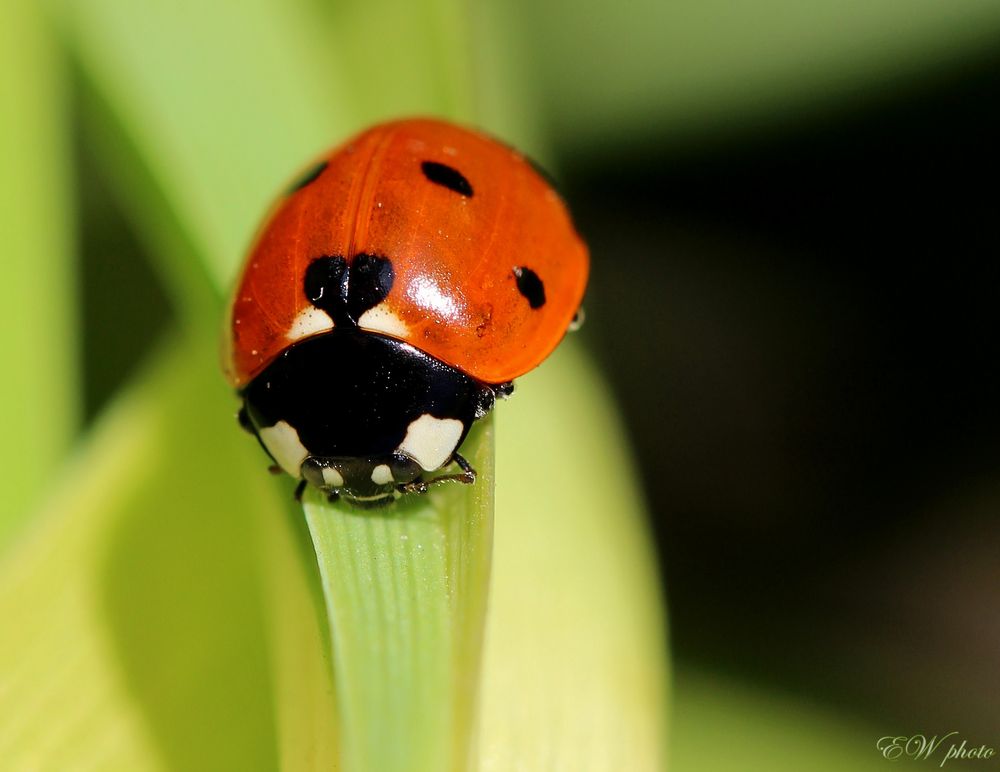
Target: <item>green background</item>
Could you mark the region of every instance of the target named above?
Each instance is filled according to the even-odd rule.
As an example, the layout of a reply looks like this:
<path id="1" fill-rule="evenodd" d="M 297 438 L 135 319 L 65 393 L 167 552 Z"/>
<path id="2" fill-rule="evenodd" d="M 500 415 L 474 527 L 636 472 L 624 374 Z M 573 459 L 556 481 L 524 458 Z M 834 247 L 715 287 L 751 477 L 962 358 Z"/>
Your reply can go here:
<path id="1" fill-rule="evenodd" d="M 889 2 L 526 2 L 252 0 L 236 3 L 11 0 L 0 14 L 0 224 L 5 248 L 0 287 L 6 425 L 0 522 L 0 755 L 15 768 L 312 769 L 337 755 L 329 695 L 302 685 L 329 665 L 286 481 L 271 480 L 232 420 L 233 404 L 215 368 L 222 295 L 270 198 L 315 153 L 379 118 L 428 113 L 465 118 L 513 142 L 553 170 L 594 251 L 586 330 L 498 410 L 497 552 L 494 582 L 495 613 L 510 621 L 509 660 L 486 653 L 486 717 L 511 759 L 483 754 L 482 769 L 651 768 L 664 742 L 673 770 L 873 769 L 885 765 L 874 745 L 880 735 L 959 731 L 977 745 L 996 733 L 996 515 L 995 302 L 995 198 L 976 191 L 995 188 L 1000 6 L 986 0 Z M 673 645 L 670 729 L 650 710 L 664 676 L 660 597 L 648 560 L 659 548 Z M 545 717 L 553 693 L 551 717 L 593 699 L 596 734 L 563 730 Z M 510 662 L 529 662 L 538 640 L 540 688 L 503 689 Z M 606 643 L 608 657 L 574 660 L 574 637 Z M 565 619 L 532 597 L 542 584 L 561 600 Z M 652 682 L 638 697 L 618 686 Z"/>

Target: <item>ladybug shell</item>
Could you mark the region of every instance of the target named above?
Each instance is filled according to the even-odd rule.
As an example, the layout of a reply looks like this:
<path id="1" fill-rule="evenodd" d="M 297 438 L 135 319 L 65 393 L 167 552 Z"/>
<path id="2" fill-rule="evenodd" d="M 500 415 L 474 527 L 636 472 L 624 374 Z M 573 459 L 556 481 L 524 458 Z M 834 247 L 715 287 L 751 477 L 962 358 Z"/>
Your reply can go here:
<path id="1" fill-rule="evenodd" d="M 295 341 L 334 329 L 334 318 L 311 301 L 305 287 L 308 268 L 321 257 L 350 267 L 358 256 L 388 260 L 392 273 L 368 306 L 355 304 L 347 323 L 404 341 L 484 383 L 504 383 L 534 368 L 557 346 L 580 306 L 588 274 L 588 255 L 559 196 L 517 151 L 482 134 L 437 120 L 412 119 L 375 126 L 328 154 L 276 206 L 248 256 L 232 302 L 225 367 L 231 384 L 241 389 Z"/>

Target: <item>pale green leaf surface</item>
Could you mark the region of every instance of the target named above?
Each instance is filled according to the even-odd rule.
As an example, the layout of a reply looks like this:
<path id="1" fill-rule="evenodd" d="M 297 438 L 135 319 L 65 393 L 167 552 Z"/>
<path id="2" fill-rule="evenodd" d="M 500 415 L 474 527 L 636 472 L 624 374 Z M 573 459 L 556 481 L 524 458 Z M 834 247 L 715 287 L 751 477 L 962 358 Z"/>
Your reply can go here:
<path id="1" fill-rule="evenodd" d="M 352 110 L 336 58 L 337 40 L 324 34 L 308 4 L 284 0 L 247 0 L 236 6 L 224 3 L 111 0 L 91 0 L 76 3 L 51 0 L 59 9 L 69 41 L 84 72 L 124 128 L 124 132 L 195 244 L 197 255 L 205 260 L 216 287 L 227 287 L 265 209 L 297 169 L 347 131 Z"/>
<path id="2" fill-rule="evenodd" d="M 153 453 L 155 410 L 147 398 L 124 399 L 100 423 L 81 452 L 63 470 L 62 483 L 0 565 L 0 615 L 6 621 L 0 641 L 0 755 L 8 769 L 86 769 L 109 768 L 159 769 L 161 761 L 152 738 L 124 684 L 104 623 L 100 557 L 123 495 L 143 464 Z"/>
<path id="3" fill-rule="evenodd" d="M 261 518 L 259 554 L 261 561 L 263 591 L 274 698 L 278 767 L 286 772 L 342 769 L 339 719 L 332 679 L 333 668 L 326 612 L 315 553 L 300 507 L 286 491 L 283 518 L 276 511 Z"/>
<path id="4" fill-rule="evenodd" d="M 475 91 L 474 74 L 469 65 L 472 42 L 469 36 L 469 4 L 463 0 L 367 0 L 363 2 L 341 2 L 325 4 L 326 32 L 337 40 L 338 58 L 343 71 L 349 74 L 344 87 L 350 95 L 351 115 L 362 124 L 408 115 L 429 113 L 457 118 L 468 118 L 474 109 Z"/>
<path id="5" fill-rule="evenodd" d="M 63 72 L 55 46 L 37 6 L 30 0 L 11 0 L 5 5 L 0 32 L 0 177 L 0 233 L 3 239 L 3 280 L 0 284 L 0 337 L 3 353 L 3 376 L 0 380 L 0 404 L 17 408 L 4 410 L 4 440 L 0 445 L 0 462 L 4 483 L 0 499 L 0 551 L 39 497 L 39 490 L 62 461 L 76 427 L 78 409 L 76 345 L 77 310 L 73 288 L 75 276 L 67 137 L 62 129 L 65 119 Z"/>
<path id="6" fill-rule="evenodd" d="M 471 3 L 468 9 L 469 38 L 472 42 L 468 67 L 474 77 L 474 122 L 535 159 L 547 159 L 551 150 L 549 140 L 542 128 L 538 104 L 537 78 L 530 67 L 526 41 L 517 26 L 513 6 L 502 0 Z"/>
<path id="7" fill-rule="evenodd" d="M 530 37 L 531 59 L 555 134 L 563 144 L 579 150 L 594 150 L 625 138 L 645 137 L 661 144 L 672 134 L 718 129 L 744 132 L 795 115 L 797 111 L 853 101 L 866 93 L 889 94 L 948 63 L 990 50 L 1000 34 L 1000 4 L 993 0 L 759 0 L 735 3 L 728 0 L 633 0 L 625 4 L 572 0 L 516 0 L 519 27 Z"/>
<path id="8" fill-rule="evenodd" d="M 734 679 L 699 669 L 678 668 L 675 679 L 670 761 L 671 772 L 842 772 L 878 772 L 894 766 L 877 751 L 876 741 L 889 732 L 837 714 L 816 704 L 752 686 Z M 895 766 L 908 765 L 905 758 Z M 926 764 L 914 764 L 921 769 Z"/>
<path id="9" fill-rule="evenodd" d="M 284 516 L 284 509 L 263 469 L 258 449 L 233 426 L 234 402 L 217 375 L 213 345 L 186 346 L 175 349 L 140 387 L 105 418 L 56 489 L 57 493 L 0 568 L 0 616 L 7 621 L 0 643 L 0 758 L 18 768 L 72 769 L 77 768 L 274 769 L 277 749 L 264 612 L 260 602 L 258 536 L 260 518 Z"/>
<path id="10" fill-rule="evenodd" d="M 341 710 L 345 769 L 387 772 L 441 772 L 467 769 L 475 717 L 483 622 L 489 574 L 493 510 L 493 422 L 488 419 L 476 425 L 462 449 L 479 474 L 475 485 L 440 484 L 425 496 L 408 496 L 381 510 L 360 510 L 342 502 L 329 504 L 315 491 L 307 493 L 305 510 L 319 561 L 329 616 L 336 686 Z"/>
<path id="11" fill-rule="evenodd" d="M 518 381 L 516 395 L 497 408 L 497 505 L 494 568 L 484 654 L 480 759 L 483 772 L 519 769 L 574 772 L 605 770 L 656 771 L 664 765 L 667 678 L 665 622 L 643 506 L 635 483 L 631 460 L 611 400 L 590 362 L 572 342 L 567 340 L 546 364 Z"/>

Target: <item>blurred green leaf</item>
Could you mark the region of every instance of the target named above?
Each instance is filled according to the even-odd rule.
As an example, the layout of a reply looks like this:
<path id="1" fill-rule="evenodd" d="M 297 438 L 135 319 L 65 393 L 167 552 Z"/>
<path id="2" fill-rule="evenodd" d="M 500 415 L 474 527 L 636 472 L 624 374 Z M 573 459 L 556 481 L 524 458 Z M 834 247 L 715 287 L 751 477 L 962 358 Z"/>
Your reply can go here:
<path id="1" fill-rule="evenodd" d="M 306 3 L 277 0 L 247 0 L 237 8 L 219 3 L 107 0 L 59 5 L 68 40 L 85 76 L 119 122 L 152 179 L 193 242 L 196 255 L 206 262 L 215 287 L 227 287 L 260 219 L 276 192 L 307 160 L 346 133 L 356 112 L 345 89 L 342 65 L 337 61 L 338 41 L 328 36 Z M 142 205 L 156 212 L 159 201 L 144 201 Z M 118 171 L 134 175 L 123 164 Z"/>
<path id="2" fill-rule="evenodd" d="M 662 770 L 666 739 L 667 650 L 662 602 L 643 507 L 633 475 L 634 468 L 610 397 L 592 365 L 572 341 L 566 341 L 544 366 L 520 379 L 514 397 L 497 408 L 497 507 L 493 579 L 485 643 L 480 752 L 481 770 L 497 770 Z"/>
<path id="3" fill-rule="evenodd" d="M 253 769 L 273 769 L 276 763 L 272 696 L 258 581 L 258 518 L 280 517 L 284 511 L 262 468 L 258 450 L 233 428 L 233 400 L 215 372 L 214 346 L 203 343 L 176 347 L 135 391 L 103 418 L 23 540 L 0 567 L 0 615 L 11 621 L 0 640 L 0 756 L 9 767 L 59 769 L 88 760 L 99 768 Z"/>
<path id="4" fill-rule="evenodd" d="M 677 670 L 675 685 L 670 769 L 674 772 L 798 772 L 806 769 L 816 772 L 861 772 L 885 770 L 888 763 L 876 750 L 876 740 L 887 732 L 870 728 L 816 705 L 758 688 L 710 672 L 687 668 Z"/>
<path id="5" fill-rule="evenodd" d="M 518 28 L 511 4 L 502 0 L 491 0 L 468 4 L 469 37 L 472 42 L 469 46 L 470 61 L 466 68 L 474 74 L 473 111 L 476 123 L 536 159 L 544 159 L 550 156 L 550 144 L 541 124 L 536 74 L 531 71 L 525 37 Z"/>
<path id="6" fill-rule="evenodd" d="M 11 0 L 5 7 L 0 32 L 0 156 L 0 226 L 4 247 L 4 280 L 0 286 L 0 328 L 3 342 L 4 376 L 0 380 L 0 402 L 6 406 L 4 430 L 7 439 L 0 447 L 0 466 L 4 471 L 4 488 L 0 501 L 0 550 L 37 500 L 41 489 L 59 467 L 75 430 L 79 406 L 76 349 L 77 306 L 73 288 L 75 276 L 72 214 L 68 190 L 70 183 L 68 138 L 63 129 L 66 119 L 64 75 L 57 50 L 36 4 L 30 0 Z"/>
<path id="7" fill-rule="evenodd" d="M 337 55 L 341 70 L 350 76 L 344 80 L 354 117 L 364 124 L 406 115 L 431 113 L 456 118 L 469 117 L 473 109 L 474 73 L 469 65 L 471 48 L 475 44 L 469 35 L 468 16 L 470 6 L 463 0 L 422 0 L 416 3 L 397 0 L 368 0 L 364 2 L 327 3 L 323 5 L 327 23 L 325 31 L 337 44 Z"/>
<path id="8" fill-rule="evenodd" d="M 660 145 L 678 134 L 703 134 L 706 130 L 749 131 L 804 110 L 856 98 L 866 90 L 898 89 L 915 76 L 995 45 L 1000 29 L 1000 5 L 994 0 L 837 0 L 762 0 L 739 3 L 698 0 L 636 0 L 623 4 L 572 0 L 516 1 L 520 29 L 530 38 L 531 65 L 554 132 L 564 146 L 580 151 L 599 150 L 610 142 L 656 141 Z"/>
<path id="9" fill-rule="evenodd" d="M 333 667 L 330 638 L 322 587 L 315 553 L 300 505 L 286 494 L 286 517 L 264 517 L 262 521 L 260 551 L 265 606 L 268 617 L 269 648 L 275 703 L 278 767 L 286 772 L 341 769 L 340 725 L 332 679 Z"/>

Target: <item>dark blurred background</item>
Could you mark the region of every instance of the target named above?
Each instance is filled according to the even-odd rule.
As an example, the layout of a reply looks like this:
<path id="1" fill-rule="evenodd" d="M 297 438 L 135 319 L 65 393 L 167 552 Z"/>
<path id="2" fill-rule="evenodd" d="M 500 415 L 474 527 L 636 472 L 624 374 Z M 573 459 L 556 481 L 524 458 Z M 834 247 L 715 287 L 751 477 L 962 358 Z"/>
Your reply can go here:
<path id="1" fill-rule="evenodd" d="M 568 196 L 595 255 L 585 334 L 621 400 L 649 498 L 665 575 L 675 653 L 679 660 L 731 671 L 832 702 L 885 726 L 888 719 L 907 729 L 995 732 L 1000 707 L 1000 381 L 997 376 L 1000 284 L 997 178 L 1000 129 L 1000 55 L 998 51 L 942 72 L 860 94 L 848 105 L 771 122 L 749 137 L 721 132 L 659 147 L 654 140 L 637 149 L 607 145 L 599 155 L 561 158 Z"/>

